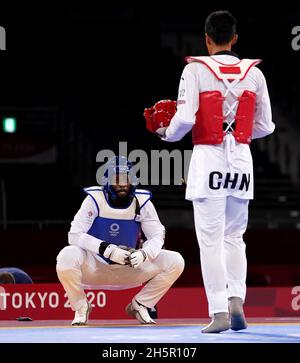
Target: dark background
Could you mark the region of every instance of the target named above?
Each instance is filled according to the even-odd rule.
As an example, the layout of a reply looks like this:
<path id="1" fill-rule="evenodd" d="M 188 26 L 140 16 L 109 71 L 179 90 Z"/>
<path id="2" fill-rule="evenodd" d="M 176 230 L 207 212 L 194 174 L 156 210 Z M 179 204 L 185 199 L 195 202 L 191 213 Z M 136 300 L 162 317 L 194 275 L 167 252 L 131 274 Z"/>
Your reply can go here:
<path id="1" fill-rule="evenodd" d="M 133 5 L 106 4 L 81 2 L 81 5 L 29 4 L 12 3 L 0 6 L 0 25 L 6 29 L 7 51 L 0 51 L 1 76 L 0 81 L 0 267 L 15 266 L 25 269 L 36 282 L 57 281 L 55 270 L 55 256 L 67 243 L 69 224 L 84 198 L 82 187 L 96 184 L 95 174 L 100 164 L 95 161 L 99 150 L 110 149 L 117 154 L 120 141 L 128 141 L 128 150 L 143 149 L 150 155 L 151 149 L 187 150 L 192 148 L 190 136 L 175 144 L 164 143 L 146 131 L 142 110 L 165 98 L 176 99 L 179 80 L 186 55 L 205 55 L 204 20 L 213 10 L 228 9 L 237 19 L 239 40 L 234 50 L 243 58 L 263 58 L 261 66 L 267 80 L 277 129 L 273 135 L 261 141 L 254 140 L 251 147 L 255 164 L 255 199 L 250 206 L 249 228 L 245 236 L 249 264 L 248 285 L 298 285 L 300 278 L 299 257 L 300 253 L 299 146 L 299 111 L 300 52 L 292 49 L 292 28 L 300 25 L 300 10 L 292 7 L 272 6 L 266 9 L 252 3 L 228 6 L 214 2 L 213 6 L 199 2 L 161 4 L 150 2 Z M 201 285 L 198 248 L 193 227 L 192 205 L 184 200 L 184 186 L 150 186 L 154 201 L 162 221 L 167 227 L 166 248 L 181 251 L 187 263 L 187 267 L 177 285 Z M 17 117 L 18 127 L 16 134 L 7 134 L 2 131 L 2 119 L 8 116 Z"/>

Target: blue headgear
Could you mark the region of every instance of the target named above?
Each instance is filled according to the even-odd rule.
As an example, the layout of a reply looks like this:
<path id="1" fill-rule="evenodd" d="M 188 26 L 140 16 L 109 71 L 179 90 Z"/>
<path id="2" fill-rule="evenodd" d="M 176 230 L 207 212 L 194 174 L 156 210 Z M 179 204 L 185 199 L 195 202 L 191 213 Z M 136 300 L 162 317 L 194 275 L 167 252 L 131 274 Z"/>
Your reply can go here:
<path id="1" fill-rule="evenodd" d="M 116 199 L 117 195 L 112 186 L 111 181 L 114 175 L 122 174 L 126 174 L 131 185 L 129 193 L 129 197 L 134 197 L 135 188 L 138 183 L 138 179 L 134 173 L 133 169 L 133 163 L 123 156 L 114 156 L 107 162 L 103 180 L 104 190 L 109 193 L 112 199 Z"/>

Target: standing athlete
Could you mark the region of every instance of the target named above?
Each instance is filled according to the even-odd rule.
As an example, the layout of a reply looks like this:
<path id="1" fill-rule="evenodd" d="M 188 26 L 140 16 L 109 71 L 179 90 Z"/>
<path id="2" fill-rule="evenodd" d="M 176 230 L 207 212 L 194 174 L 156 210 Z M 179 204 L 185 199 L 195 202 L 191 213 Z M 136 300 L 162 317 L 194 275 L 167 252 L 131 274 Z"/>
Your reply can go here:
<path id="1" fill-rule="evenodd" d="M 69 234 L 69 246 L 65 247 L 57 257 L 57 274 L 66 292 L 72 309 L 76 312 L 72 325 L 83 325 L 87 323 L 91 307 L 86 297 L 84 288 L 105 288 L 124 289 L 145 283 L 144 287 L 140 290 L 126 308 L 126 312 L 144 324 L 150 324 L 155 323 L 151 318 L 148 311 L 152 309 L 182 273 L 184 266 L 184 260 L 179 253 L 163 249 L 165 230 L 159 219 L 154 206 L 151 201 L 151 194 L 148 190 L 136 189 L 134 176 L 131 162 L 124 157 L 114 157 L 107 164 L 105 175 L 105 185 L 85 188 L 87 195 L 73 221 Z M 146 239 L 140 247 L 138 242 L 142 230 Z"/>
<path id="2" fill-rule="evenodd" d="M 181 140 L 191 129 L 194 147 L 189 168 L 186 197 L 193 202 L 196 233 L 200 249 L 201 267 L 209 308 L 209 314 L 212 319 L 211 323 L 201 331 L 205 333 L 217 333 L 228 329 L 239 330 L 244 329 L 248 326 L 242 309 L 246 293 L 246 256 L 243 235 L 247 228 L 249 199 L 253 199 L 253 164 L 249 145 L 252 139 L 264 137 L 272 133 L 275 127 L 272 121 L 270 101 L 264 74 L 255 66 L 262 60 L 252 59 L 240 59 L 231 49 L 237 40 L 236 27 L 236 19 L 227 11 L 216 11 L 209 15 L 205 23 L 206 43 L 209 56 L 186 57 L 187 64 L 183 71 L 180 82 L 177 104 L 177 111 L 173 101 L 160 101 L 154 107 L 144 110 L 148 129 L 160 135 L 163 140 L 171 142 Z"/>

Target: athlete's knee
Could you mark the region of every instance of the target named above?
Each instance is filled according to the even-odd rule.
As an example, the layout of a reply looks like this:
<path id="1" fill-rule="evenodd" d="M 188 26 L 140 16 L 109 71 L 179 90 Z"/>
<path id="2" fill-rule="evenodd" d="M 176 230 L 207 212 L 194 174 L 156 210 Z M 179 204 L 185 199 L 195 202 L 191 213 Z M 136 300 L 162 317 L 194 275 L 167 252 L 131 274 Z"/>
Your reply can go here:
<path id="1" fill-rule="evenodd" d="M 182 256 L 179 252 L 171 251 L 172 253 L 171 257 L 172 267 L 178 274 L 179 275 L 183 272 L 185 264 L 185 262 Z"/>
<path id="2" fill-rule="evenodd" d="M 63 269 L 74 268 L 78 266 L 82 265 L 84 258 L 84 252 L 80 247 L 74 246 L 65 246 L 60 252 L 57 257 L 57 265 L 58 269 Z"/>
<path id="3" fill-rule="evenodd" d="M 225 233 L 224 238 L 224 240 L 225 244 L 237 246 L 241 247 L 245 247 L 245 244 L 243 239 L 243 235 L 244 234 L 235 232 L 233 233 Z"/>

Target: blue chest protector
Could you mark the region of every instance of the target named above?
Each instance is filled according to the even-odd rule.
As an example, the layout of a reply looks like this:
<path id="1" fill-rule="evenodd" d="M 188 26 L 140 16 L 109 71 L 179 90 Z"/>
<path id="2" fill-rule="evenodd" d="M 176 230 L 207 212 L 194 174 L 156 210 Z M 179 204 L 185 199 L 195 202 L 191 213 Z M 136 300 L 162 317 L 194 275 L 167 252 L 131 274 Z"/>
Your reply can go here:
<path id="1" fill-rule="evenodd" d="M 137 219 L 139 216 L 141 209 L 151 197 L 151 193 L 143 190 L 137 190 L 131 204 L 126 208 L 115 208 L 110 205 L 102 188 L 98 187 L 99 188 L 88 188 L 84 189 L 86 193 L 92 197 L 96 205 L 98 211 L 98 215 L 95 219 L 91 227 L 87 233 L 92 236 L 111 244 L 120 245 L 124 245 L 131 248 L 136 248 L 139 235 L 141 230 L 140 223 Z M 98 255 L 109 263 L 110 260 Z M 142 201 L 143 205 L 139 205 Z"/>
<path id="2" fill-rule="evenodd" d="M 137 243 L 138 237 L 140 230 L 140 223 L 134 220 L 123 220 L 108 218 L 101 217 L 97 216 L 91 227 L 87 233 L 97 238 L 112 244 L 119 245 L 125 245 L 132 248 L 135 248 Z"/>

